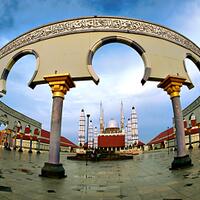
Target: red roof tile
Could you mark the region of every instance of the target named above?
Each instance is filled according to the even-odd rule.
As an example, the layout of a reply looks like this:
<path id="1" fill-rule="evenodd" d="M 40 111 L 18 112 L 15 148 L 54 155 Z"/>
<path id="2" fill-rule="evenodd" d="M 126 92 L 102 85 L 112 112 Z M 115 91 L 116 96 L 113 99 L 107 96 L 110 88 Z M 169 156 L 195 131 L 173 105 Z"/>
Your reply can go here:
<path id="1" fill-rule="evenodd" d="M 154 138 L 149 142 L 148 141 L 148 145 L 155 144 L 163 142 L 167 140 L 171 140 L 171 139 L 175 138 L 174 130 L 173 127 L 170 128 L 162 132 Z"/>
<path id="2" fill-rule="evenodd" d="M 146 144 L 144 143 L 143 142 L 139 140 L 137 146 L 142 146 Z"/>
<path id="3" fill-rule="evenodd" d="M 41 131 L 41 137 L 48 138 L 50 138 L 50 132 L 43 129 Z"/>

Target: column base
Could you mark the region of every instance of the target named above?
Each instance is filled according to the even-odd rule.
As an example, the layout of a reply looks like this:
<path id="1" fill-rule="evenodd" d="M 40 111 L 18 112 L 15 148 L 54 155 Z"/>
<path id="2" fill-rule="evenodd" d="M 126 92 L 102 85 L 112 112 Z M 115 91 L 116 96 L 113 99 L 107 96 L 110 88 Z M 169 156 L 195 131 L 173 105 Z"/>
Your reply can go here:
<path id="1" fill-rule="evenodd" d="M 38 154 L 42 153 L 38 150 L 37 153 Z"/>
<path id="2" fill-rule="evenodd" d="M 57 164 L 47 163 L 47 161 L 44 165 L 44 166 L 41 171 L 41 175 L 39 175 L 43 177 L 54 178 L 62 178 L 66 177 L 65 173 L 65 169 L 64 169 L 62 164 Z"/>
<path id="3" fill-rule="evenodd" d="M 17 151 L 19 152 L 23 152 L 23 150 L 21 148 Z"/>
<path id="4" fill-rule="evenodd" d="M 9 147 L 4 148 L 9 151 L 11 151 L 11 148 Z"/>
<path id="5" fill-rule="evenodd" d="M 189 145 L 188 149 L 193 149 L 193 146 L 191 145 Z"/>
<path id="6" fill-rule="evenodd" d="M 174 151 L 177 151 L 177 147 L 176 148 L 175 146 Z"/>
<path id="7" fill-rule="evenodd" d="M 13 147 L 13 151 L 14 149 L 16 152 L 17 147 Z"/>
<path id="8" fill-rule="evenodd" d="M 200 147 L 200 143 L 198 147 L 199 149 Z"/>
<path id="9" fill-rule="evenodd" d="M 32 150 L 29 150 L 28 153 L 32 153 Z"/>
<path id="10" fill-rule="evenodd" d="M 184 155 L 186 156 L 178 157 L 174 157 L 174 159 L 171 166 L 170 170 L 174 170 L 184 168 L 193 166 L 191 159 L 189 156 L 190 155 Z"/>

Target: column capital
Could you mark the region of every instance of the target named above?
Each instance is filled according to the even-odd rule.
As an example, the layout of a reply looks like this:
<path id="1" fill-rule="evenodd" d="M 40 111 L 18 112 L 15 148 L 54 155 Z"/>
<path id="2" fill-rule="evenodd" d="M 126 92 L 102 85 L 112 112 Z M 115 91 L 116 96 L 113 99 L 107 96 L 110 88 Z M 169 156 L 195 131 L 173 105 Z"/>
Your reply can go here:
<path id="1" fill-rule="evenodd" d="M 182 86 L 186 79 L 182 77 L 178 76 L 172 76 L 168 75 L 163 81 L 159 83 L 157 87 L 160 88 L 161 88 L 169 94 L 172 99 L 172 97 L 176 97 L 180 96 L 180 91 Z"/>
<path id="2" fill-rule="evenodd" d="M 67 91 L 69 91 L 70 88 L 75 87 L 75 85 L 69 73 L 65 73 L 67 74 L 56 74 L 44 76 L 45 81 L 48 83 L 51 88 L 53 95 L 53 97 L 60 97 L 64 98 L 64 94 L 65 95 Z"/>

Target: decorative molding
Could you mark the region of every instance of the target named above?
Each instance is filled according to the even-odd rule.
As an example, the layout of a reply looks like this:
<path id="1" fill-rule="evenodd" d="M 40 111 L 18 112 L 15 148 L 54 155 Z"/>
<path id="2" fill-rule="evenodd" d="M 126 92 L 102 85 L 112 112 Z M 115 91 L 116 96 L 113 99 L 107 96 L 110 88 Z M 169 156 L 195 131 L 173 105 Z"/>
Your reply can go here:
<path id="1" fill-rule="evenodd" d="M 30 118 L 23 114 L 18 112 L 4 104 L 5 103 L 0 102 L 0 111 L 1 111 L 6 114 L 8 115 L 6 116 L 10 116 L 17 119 L 18 120 L 22 122 L 24 122 L 30 125 L 32 125 L 40 129 L 41 129 L 41 125 L 42 126 L 40 122 L 37 121 Z"/>
<path id="2" fill-rule="evenodd" d="M 65 95 L 67 91 L 69 91 L 70 88 L 75 87 L 75 85 L 69 73 L 65 74 L 56 74 L 52 75 L 44 76 L 45 81 L 48 82 L 48 83 L 51 88 L 53 95 L 53 97 L 60 97 L 64 98 L 64 94 Z"/>
<path id="3" fill-rule="evenodd" d="M 43 26 L 28 32 L 18 37 L 0 49 L 0 58 L 1 58 L 14 51 L 24 46 L 40 41 L 69 34 L 88 32 L 98 32 L 96 31 L 105 32 L 121 32 L 137 34 L 145 35 L 160 38 L 172 42 L 185 48 L 191 51 L 200 57 L 200 48 L 191 41 L 182 35 L 168 28 L 155 24 L 148 22 L 138 20 L 134 19 L 123 18 L 113 17 L 88 17 L 86 18 L 82 18 L 67 20 Z"/>
<path id="4" fill-rule="evenodd" d="M 180 91 L 182 86 L 186 79 L 178 76 L 170 76 L 168 75 L 163 81 L 158 84 L 158 88 L 161 88 L 168 93 L 169 96 L 170 94 L 170 98 L 177 97 L 181 96 L 180 95 Z"/>

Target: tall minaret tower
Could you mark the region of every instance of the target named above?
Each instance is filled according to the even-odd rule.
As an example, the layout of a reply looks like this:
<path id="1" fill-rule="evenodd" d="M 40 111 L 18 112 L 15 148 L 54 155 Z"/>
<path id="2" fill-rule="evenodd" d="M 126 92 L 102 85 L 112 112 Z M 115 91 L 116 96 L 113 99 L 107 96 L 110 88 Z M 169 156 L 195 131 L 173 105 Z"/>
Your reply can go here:
<path id="1" fill-rule="evenodd" d="M 84 109 L 82 109 L 80 115 L 79 126 L 78 141 L 78 145 L 80 146 L 84 146 L 85 140 L 85 116 Z"/>
<path id="2" fill-rule="evenodd" d="M 138 139 L 139 141 L 138 134 L 138 124 L 136 111 L 134 107 L 132 107 L 131 118 L 131 129 L 133 140 L 133 144 L 138 144 Z"/>
<path id="3" fill-rule="evenodd" d="M 121 100 L 121 108 L 120 119 L 121 117 L 120 121 L 121 127 L 121 131 L 124 131 L 125 127 L 124 126 L 124 120 L 125 120 L 123 108 L 123 103 Z"/>
<path id="4" fill-rule="evenodd" d="M 132 146 L 132 141 L 133 141 L 132 137 L 131 126 L 131 120 L 129 117 L 127 124 L 127 145 L 128 147 Z"/>
<path id="5" fill-rule="evenodd" d="M 104 113 L 102 105 L 102 101 L 100 104 L 100 134 L 104 132 Z"/>
<path id="6" fill-rule="evenodd" d="M 96 126 L 94 129 L 94 149 L 97 149 L 98 147 L 98 131 Z"/>
<path id="7" fill-rule="evenodd" d="M 92 121 L 91 119 L 89 123 L 88 136 L 88 148 L 93 148 L 94 144 L 93 146 L 94 142 L 94 138 L 93 135 L 94 137 L 94 133 Z"/>
<path id="8" fill-rule="evenodd" d="M 128 129 L 126 125 L 125 130 L 125 147 L 128 147 L 128 130 L 126 129 Z"/>

